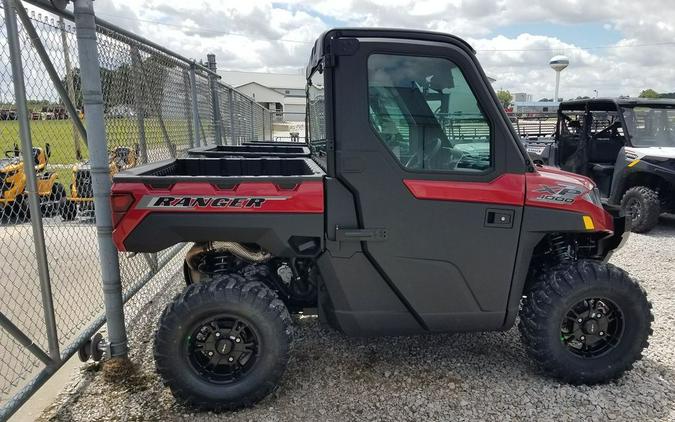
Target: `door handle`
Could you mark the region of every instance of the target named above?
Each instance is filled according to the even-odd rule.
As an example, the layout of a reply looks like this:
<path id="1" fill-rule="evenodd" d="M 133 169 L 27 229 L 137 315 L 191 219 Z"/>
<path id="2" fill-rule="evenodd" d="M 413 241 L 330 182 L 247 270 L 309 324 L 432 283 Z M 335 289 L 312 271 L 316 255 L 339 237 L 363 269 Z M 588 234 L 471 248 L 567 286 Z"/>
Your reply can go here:
<path id="1" fill-rule="evenodd" d="M 515 214 L 514 210 L 500 209 L 487 209 L 486 211 L 484 227 L 489 227 L 512 228 Z"/>
<path id="2" fill-rule="evenodd" d="M 350 229 L 338 226 L 336 226 L 336 240 L 340 242 L 351 241 L 386 241 L 387 237 L 387 230 L 384 228 L 358 229 Z"/>

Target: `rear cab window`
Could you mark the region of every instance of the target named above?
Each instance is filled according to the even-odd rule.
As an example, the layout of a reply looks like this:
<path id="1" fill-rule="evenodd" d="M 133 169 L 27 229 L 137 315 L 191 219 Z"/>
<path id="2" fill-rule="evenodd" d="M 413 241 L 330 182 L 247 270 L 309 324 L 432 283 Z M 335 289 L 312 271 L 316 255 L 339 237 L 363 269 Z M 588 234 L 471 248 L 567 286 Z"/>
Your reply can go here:
<path id="1" fill-rule="evenodd" d="M 312 156 L 317 163 L 325 170 L 327 165 L 326 150 L 326 123 L 325 92 L 324 75 L 322 66 L 318 66 L 307 81 L 307 87 L 306 91 L 307 101 L 307 114 L 306 121 L 308 141 Z"/>

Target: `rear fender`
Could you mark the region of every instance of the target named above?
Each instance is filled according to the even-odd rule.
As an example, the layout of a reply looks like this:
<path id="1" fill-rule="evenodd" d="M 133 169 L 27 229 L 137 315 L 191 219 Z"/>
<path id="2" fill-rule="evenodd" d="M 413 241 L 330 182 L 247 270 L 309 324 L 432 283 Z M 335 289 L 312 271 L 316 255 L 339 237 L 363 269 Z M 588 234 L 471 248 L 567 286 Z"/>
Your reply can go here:
<path id="1" fill-rule="evenodd" d="M 277 256 L 315 256 L 323 248 L 324 220 L 323 181 L 309 181 L 287 186 L 262 182 L 243 182 L 233 185 L 216 186 L 207 182 L 180 182 L 166 186 L 153 187 L 140 183 L 114 183 L 113 194 L 133 195 L 133 202 L 120 218 L 113 231 L 113 239 L 119 250 L 138 252 L 155 252 L 182 242 L 231 241 L 242 243 L 254 243 Z"/>

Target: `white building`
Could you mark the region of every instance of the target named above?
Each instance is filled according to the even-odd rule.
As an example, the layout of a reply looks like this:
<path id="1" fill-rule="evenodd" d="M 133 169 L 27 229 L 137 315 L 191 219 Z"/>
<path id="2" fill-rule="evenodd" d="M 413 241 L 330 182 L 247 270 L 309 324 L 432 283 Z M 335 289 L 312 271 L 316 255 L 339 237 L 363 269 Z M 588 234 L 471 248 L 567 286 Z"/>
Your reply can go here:
<path id="1" fill-rule="evenodd" d="M 226 71 L 219 70 L 218 74 L 222 77 L 222 81 L 232 86 L 241 92 L 253 98 L 260 104 L 268 109 L 276 111 L 275 121 L 279 123 L 304 123 L 306 110 L 305 87 L 306 82 L 303 73 L 291 74 L 283 74 L 252 72 Z"/>
<path id="2" fill-rule="evenodd" d="M 512 94 L 514 102 L 518 102 L 522 103 L 527 102 L 532 102 L 532 95 L 523 92 L 520 92 Z"/>
<path id="3" fill-rule="evenodd" d="M 559 102 L 552 102 L 548 101 L 544 102 L 541 101 L 537 102 L 531 102 L 533 101 L 526 102 L 514 101 L 513 106 L 513 113 L 531 113 L 535 114 L 540 113 L 554 113 L 558 111 Z"/>

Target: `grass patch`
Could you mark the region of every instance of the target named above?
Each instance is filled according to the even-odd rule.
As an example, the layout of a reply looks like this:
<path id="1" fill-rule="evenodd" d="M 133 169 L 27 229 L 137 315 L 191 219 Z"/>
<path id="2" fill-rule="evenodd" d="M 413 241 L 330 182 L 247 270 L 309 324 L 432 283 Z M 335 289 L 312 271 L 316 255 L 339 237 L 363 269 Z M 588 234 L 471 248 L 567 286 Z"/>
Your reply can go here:
<path id="1" fill-rule="evenodd" d="M 72 180 L 72 165 L 77 164 L 74 136 L 74 128 L 71 120 L 30 120 L 30 129 L 33 146 L 44 147 L 48 142 L 51 146 L 52 154 L 49 160 L 49 170 L 58 173 L 60 181 L 67 190 Z M 126 146 L 133 147 L 139 143 L 140 137 L 137 118 L 111 118 L 106 120 L 106 136 L 109 147 L 120 146 Z M 145 135 L 149 161 L 157 160 L 154 156 L 165 156 L 167 145 L 158 117 L 146 117 L 144 121 Z M 170 141 L 180 150 L 185 149 L 189 143 L 190 121 L 183 118 L 178 119 L 165 119 L 164 124 Z M 0 153 L 4 157 L 5 151 L 14 149 L 15 144 L 20 146 L 19 126 L 18 121 L 0 121 Z M 84 140 L 80 139 L 81 151 L 84 160 L 88 159 L 88 150 Z"/>
<path id="2" fill-rule="evenodd" d="M 76 162 L 75 145 L 73 134 L 73 126 L 70 120 L 35 120 L 30 122 L 31 136 L 33 145 L 44 147 L 45 143 L 50 143 L 52 147 L 52 155 L 50 162 L 54 164 L 71 164 Z M 106 134 L 108 146 L 133 146 L 138 144 L 140 137 L 136 118 L 106 119 Z M 165 119 L 164 124 L 170 141 L 179 147 L 189 144 L 189 119 Z M 166 148 L 166 141 L 163 135 L 159 119 L 149 117 L 144 119 L 144 125 L 147 149 L 150 156 L 153 149 Z M 0 121 L 0 150 L 4 151 L 13 149 L 15 144 L 20 145 L 19 128 L 18 121 Z M 88 149 L 81 139 L 81 150 L 85 160 L 88 156 Z"/>

